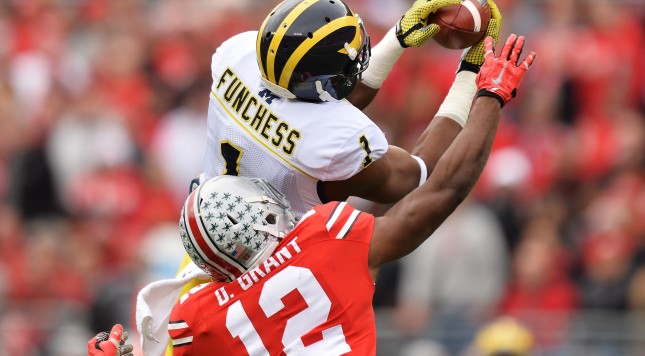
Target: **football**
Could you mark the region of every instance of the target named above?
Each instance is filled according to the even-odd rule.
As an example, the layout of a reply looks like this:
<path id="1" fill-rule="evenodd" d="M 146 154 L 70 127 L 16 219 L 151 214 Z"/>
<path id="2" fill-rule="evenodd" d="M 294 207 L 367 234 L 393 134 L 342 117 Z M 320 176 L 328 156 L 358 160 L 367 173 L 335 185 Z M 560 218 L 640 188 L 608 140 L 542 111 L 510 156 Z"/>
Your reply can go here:
<path id="1" fill-rule="evenodd" d="M 440 9 L 429 15 L 428 24 L 433 23 L 439 25 L 440 31 L 432 38 L 439 44 L 444 47 L 451 49 L 461 49 L 469 47 L 473 45 L 483 38 L 486 32 L 491 15 L 489 6 L 485 0 L 462 0 L 462 4 L 448 6 Z"/>

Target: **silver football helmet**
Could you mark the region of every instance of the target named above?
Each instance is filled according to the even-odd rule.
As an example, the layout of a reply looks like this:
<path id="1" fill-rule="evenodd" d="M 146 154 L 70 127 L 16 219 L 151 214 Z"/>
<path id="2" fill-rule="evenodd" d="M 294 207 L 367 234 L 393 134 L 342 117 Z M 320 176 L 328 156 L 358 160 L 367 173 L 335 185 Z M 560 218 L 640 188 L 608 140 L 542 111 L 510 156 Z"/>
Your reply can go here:
<path id="1" fill-rule="evenodd" d="M 232 281 L 270 256 L 284 237 L 294 228 L 296 220 L 289 203 L 284 196 L 263 179 L 228 176 L 218 176 L 208 180 L 195 189 L 188 197 L 182 210 L 180 221 L 180 233 L 184 247 L 195 264 L 209 274 L 215 281 Z"/>

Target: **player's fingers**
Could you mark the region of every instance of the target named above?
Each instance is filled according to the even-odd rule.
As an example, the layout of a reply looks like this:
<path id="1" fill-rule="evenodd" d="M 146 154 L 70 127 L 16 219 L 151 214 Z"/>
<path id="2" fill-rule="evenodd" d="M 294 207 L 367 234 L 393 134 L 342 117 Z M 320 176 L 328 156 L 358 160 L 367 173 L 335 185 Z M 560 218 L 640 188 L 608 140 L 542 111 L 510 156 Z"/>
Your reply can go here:
<path id="1" fill-rule="evenodd" d="M 448 6 L 454 5 L 461 4 L 462 0 L 430 0 L 429 3 L 431 3 L 434 9 L 435 10 Z"/>
<path id="2" fill-rule="evenodd" d="M 123 326 L 120 324 L 115 324 L 111 330 L 110 335 L 111 340 L 113 338 L 119 341 L 121 340 L 123 333 Z"/>
<path id="3" fill-rule="evenodd" d="M 492 37 L 491 36 L 487 36 L 484 41 L 484 57 L 486 58 L 492 56 L 494 57 L 494 41 Z"/>
<path id="4" fill-rule="evenodd" d="M 522 65 L 525 69 L 526 70 L 528 70 L 530 66 L 531 66 L 537 55 L 536 53 L 532 51 L 523 62 Z"/>
<path id="5" fill-rule="evenodd" d="M 87 344 L 88 346 L 88 350 L 93 350 L 95 345 L 97 342 L 97 336 L 94 336 L 90 341 L 89 340 Z"/>
<path id="6" fill-rule="evenodd" d="M 513 47 L 517 38 L 517 35 L 513 34 L 511 34 L 508 38 L 503 48 L 499 57 L 508 61 L 511 50 Z"/>
<path id="7" fill-rule="evenodd" d="M 424 38 L 428 38 L 433 36 L 438 33 L 440 29 L 439 25 L 435 24 L 430 24 L 428 27 L 421 32 L 421 37 Z"/>
<path id="8" fill-rule="evenodd" d="M 426 18 L 430 13 L 433 13 L 442 8 L 448 6 L 460 4 L 462 0 L 428 0 L 420 7 L 422 10 L 422 17 Z"/>
<path id="9" fill-rule="evenodd" d="M 486 35 L 492 36 L 496 41 L 500 38 L 499 37 L 501 27 L 501 23 L 502 22 L 491 19 L 488 26 L 486 33 Z"/>
<path id="10" fill-rule="evenodd" d="M 129 335 L 130 334 L 126 331 L 124 331 L 121 339 L 121 343 L 123 343 L 128 339 Z"/>
<path id="11" fill-rule="evenodd" d="M 114 338 L 118 340 L 120 340 L 123 334 L 123 326 L 120 324 L 115 324 L 111 330 L 110 334 L 110 338 Z"/>
<path id="12" fill-rule="evenodd" d="M 122 356 L 132 355 L 133 349 L 133 345 L 129 344 L 121 346 L 120 351 L 120 352 Z"/>
<path id="13" fill-rule="evenodd" d="M 487 0 L 487 3 L 489 7 L 491 14 L 491 19 L 497 20 L 500 21 L 502 20 L 502 16 L 497 6 L 493 0 Z"/>
<path id="14" fill-rule="evenodd" d="M 517 65 L 521 53 L 524 47 L 525 41 L 525 37 L 523 36 L 519 36 L 515 42 L 513 47 L 509 58 L 510 62 L 516 65 Z"/>
<path id="15" fill-rule="evenodd" d="M 121 339 L 123 335 L 123 328 L 121 324 L 115 324 L 110 333 L 109 340 L 112 343 L 118 348 L 120 345 Z"/>

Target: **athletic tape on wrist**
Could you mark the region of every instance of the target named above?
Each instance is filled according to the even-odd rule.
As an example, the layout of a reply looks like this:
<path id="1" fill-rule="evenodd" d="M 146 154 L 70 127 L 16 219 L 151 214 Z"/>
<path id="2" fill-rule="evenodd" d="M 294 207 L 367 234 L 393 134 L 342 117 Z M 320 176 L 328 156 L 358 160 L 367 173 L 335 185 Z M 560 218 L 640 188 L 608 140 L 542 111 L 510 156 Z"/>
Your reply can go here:
<path id="1" fill-rule="evenodd" d="M 372 49 L 369 65 L 368 67 L 362 75 L 362 82 L 369 87 L 375 89 L 379 89 L 397 61 L 403 53 L 405 49 L 400 44 L 395 33 L 395 28 L 391 28 L 386 34 L 380 42 Z"/>
<path id="2" fill-rule="evenodd" d="M 454 81 L 449 91 L 435 116 L 445 116 L 455 121 L 463 127 L 466 123 L 468 118 L 473 99 L 477 91 L 477 87 L 475 82 L 476 74 L 470 71 L 462 71 L 457 73 Z"/>
<path id="3" fill-rule="evenodd" d="M 410 156 L 415 159 L 418 163 L 420 167 L 420 175 L 419 186 L 421 186 L 427 179 L 427 167 L 425 163 L 420 157 L 413 155 Z"/>

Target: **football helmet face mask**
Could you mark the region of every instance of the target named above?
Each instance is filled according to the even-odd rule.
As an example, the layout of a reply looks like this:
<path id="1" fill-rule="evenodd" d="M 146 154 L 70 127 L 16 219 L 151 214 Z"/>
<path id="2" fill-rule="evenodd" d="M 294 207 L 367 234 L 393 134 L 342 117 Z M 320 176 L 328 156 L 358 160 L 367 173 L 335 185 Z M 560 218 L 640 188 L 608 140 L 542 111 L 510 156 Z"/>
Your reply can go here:
<path id="1" fill-rule="evenodd" d="M 194 263 L 217 281 L 232 281 L 270 256 L 283 238 L 295 227 L 295 216 L 288 201 L 264 179 L 254 179 L 232 176 L 219 176 L 210 179 L 195 189 L 187 198 L 180 217 L 180 234 L 184 247 Z"/>
<path id="2" fill-rule="evenodd" d="M 314 0 L 286 0 L 277 6 L 265 20 L 258 34 L 256 46 L 258 63 L 264 86 L 276 94 L 290 99 L 297 98 L 310 101 L 336 101 L 344 98 L 352 91 L 360 74 L 368 68 L 370 56 L 370 39 L 359 16 L 354 14 L 342 1 Z"/>

